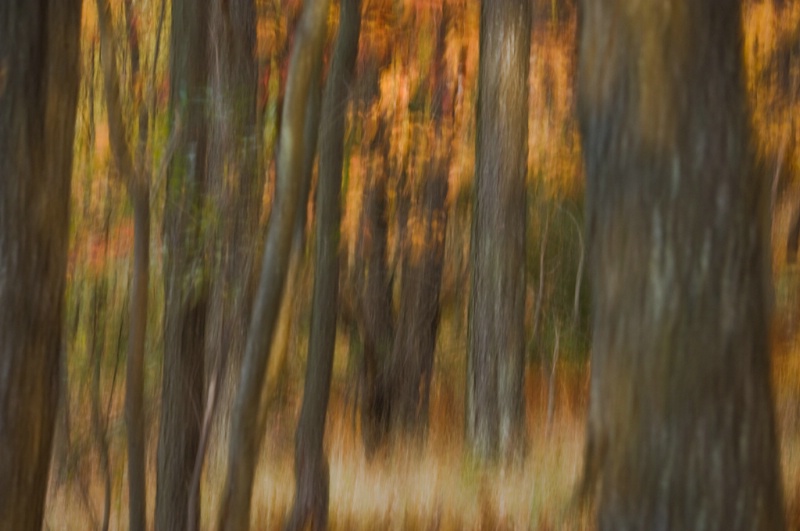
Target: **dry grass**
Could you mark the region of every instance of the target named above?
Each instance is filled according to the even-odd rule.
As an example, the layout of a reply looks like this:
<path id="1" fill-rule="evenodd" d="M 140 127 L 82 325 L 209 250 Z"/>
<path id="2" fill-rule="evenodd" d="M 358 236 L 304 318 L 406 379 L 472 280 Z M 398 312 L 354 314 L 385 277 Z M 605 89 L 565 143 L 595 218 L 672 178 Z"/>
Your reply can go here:
<path id="1" fill-rule="evenodd" d="M 342 391 L 336 388 L 331 401 L 326 442 L 330 465 L 330 526 L 332 530 L 403 529 L 591 529 L 590 516 L 573 504 L 573 490 L 581 471 L 586 393 L 586 371 L 564 366 L 557 377 L 555 414 L 549 431 L 546 425 L 547 380 L 542 370 L 533 367 L 528 373 L 527 392 L 529 447 L 524 461 L 510 467 L 480 468 L 471 462 L 463 447 L 462 427 L 463 401 L 448 385 L 438 381 L 432 396 L 431 413 L 432 428 L 425 446 L 401 445 L 367 461 Z M 252 513 L 253 529 L 280 529 L 290 508 L 293 494 L 293 431 L 300 398 L 292 393 L 282 407 L 271 414 L 255 485 Z M 800 384 L 800 351 L 784 350 L 775 357 L 776 406 L 781 434 L 782 464 L 788 514 L 795 528 L 800 528 Z M 79 530 L 96 528 L 102 515 L 103 488 L 94 451 L 88 450 L 64 482 L 58 482 L 54 472 L 45 523 L 48 529 Z M 127 481 L 124 468 L 124 433 L 117 431 L 112 443 L 113 481 L 111 529 L 127 529 Z M 218 448 L 211 454 L 204 483 L 203 528 L 212 528 L 224 476 L 224 453 Z M 152 522 L 155 458 L 155 443 L 150 444 L 149 507 Z"/>
<path id="2" fill-rule="evenodd" d="M 432 395 L 431 414 L 432 427 L 426 445 L 400 445 L 367 461 L 343 394 L 337 390 L 332 397 L 326 441 L 330 465 L 330 524 L 332 529 L 585 529 L 585 517 L 571 510 L 572 490 L 579 475 L 583 440 L 583 389 L 586 379 L 568 373 L 560 376 L 557 385 L 559 399 L 550 431 L 545 430 L 546 381 L 538 369 L 530 371 L 528 388 L 542 390 L 528 393 L 529 446 L 525 460 L 513 467 L 482 469 L 470 461 L 463 448 L 462 435 L 463 400 L 442 383 L 437 383 Z M 293 494 L 293 432 L 300 398 L 292 395 L 279 410 L 272 413 L 255 484 L 252 514 L 254 529 L 279 529 L 290 508 Z M 48 529 L 78 530 L 95 528 L 102 517 L 103 486 L 95 452 L 89 448 L 65 482 L 52 481 L 45 522 Z M 111 529 L 127 528 L 127 481 L 124 468 L 124 433 L 117 433 L 112 444 L 113 481 Z M 211 529 L 224 479 L 225 453 L 219 447 L 210 454 L 204 485 L 203 527 Z M 150 469 L 148 506 L 152 520 L 156 439 L 152 437 L 148 454 Z"/>
<path id="3" fill-rule="evenodd" d="M 442 355 L 444 367 L 438 369 L 431 398 L 431 429 L 425 447 L 401 446 L 367 461 L 351 415 L 353 406 L 346 401 L 341 382 L 345 369 L 339 358 L 339 378 L 331 398 L 326 443 L 330 464 L 330 528 L 349 530 L 370 529 L 590 529 L 590 516 L 572 506 L 572 494 L 581 470 L 588 369 L 562 363 L 557 374 L 554 413 L 551 429 L 546 426 L 548 382 L 544 371 L 534 364 L 529 370 L 526 383 L 527 421 L 529 444 L 525 460 L 514 467 L 481 469 L 471 462 L 463 446 L 463 393 L 458 363 Z M 73 408 L 73 447 L 69 452 L 79 457 L 61 475 L 54 468 L 46 516 L 46 528 L 61 530 L 97 529 L 102 515 L 103 487 L 96 450 L 86 440 L 89 424 L 78 408 Z M 293 497 L 293 435 L 300 404 L 298 389 L 289 388 L 285 401 L 271 413 L 255 486 L 252 513 L 253 529 L 281 529 Z M 793 529 L 800 529 L 800 348 L 795 340 L 777 345 L 773 365 L 776 410 L 781 440 L 781 456 L 787 510 Z M 121 401 L 116 401 L 111 429 L 112 495 L 111 529 L 127 529 L 127 479 L 125 473 L 125 444 Z M 224 478 L 225 448 L 216 447 L 209 457 L 203 489 L 203 529 L 212 529 Z M 150 427 L 148 506 L 152 523 L 155 485 L 156 425 Z M 450 375 L 450 381 L 442 381 L 442 375 Z"/>
<path id="4" fill-rule="evenodd" d="M 545 403 L 540 402 L 540 393 L 529 394 L 529 411 L 530 443 L 525 461 L 514 467 L 482 470 L 470 462 L 463 449 L 460 433 L 462 412 L 459 401 L 441 385 L 432 396 L 432 429 L 423 448 L 413 444 L 388 450 L 369 461 L 366 457 L 341 394 L 335 394 L 330 408 L 331 420 L 327 435 L 327 446 L 330 463 L 330 524 L 333 529 L 547 529 L 558 523 L 557 528 L 581 528 L 580 519 L 569 512 L 573 486 L 580 472 L 583 425 L 580 414 L 570 408 L 559 408 L 549 435 L 544 430 Z M 266 448 L 255 488 L 253 512 L 254 528 L 279 528 L 290 507 L 293 488 L 291 444 L 273 438 Z M 566 396 L 576 384 L 563 377 L 558 385 Z M 217 504 L 213 494 L 208 500 L 211 508 Z M 273 435 L 279 435 L 283 428 L 275 426 Z M 285 430 L 280 439 L 291 435 L 291 430 Z M 533 372 L 529 378 L 543 380 Z"/>

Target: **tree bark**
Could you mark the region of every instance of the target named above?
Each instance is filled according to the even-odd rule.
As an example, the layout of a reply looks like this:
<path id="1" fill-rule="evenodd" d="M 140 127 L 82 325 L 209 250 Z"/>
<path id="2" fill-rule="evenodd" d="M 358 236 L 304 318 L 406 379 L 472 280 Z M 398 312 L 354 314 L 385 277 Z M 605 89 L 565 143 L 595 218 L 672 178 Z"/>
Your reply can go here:
<path id="1" fill-rule="evenodd" d="M 165 303 L 164 326 L 164 354 L 157 466 L 157 483 L 155 516 L 156 528 L 162 531 L 187 529 L 188 520 L 199 522 L 199 506 L 192 507 L 195 514 L 189 515 L 189 501 L 193 471 L 198 451 L 203 411 L 205 361 L 204 346 L 209 287 L 206 251 L 207 237 L 203 230 L 203 218 L 207 215 L 206 202 L 207 176 L 207 123 L 208 59 L 207 52 L 209 5 L 185 0 L 173 0 L 170 60 L 170 119 L 174 129 L 181 128 L 174 155 L 168 170 L 164 224 L 165 255 L 164 260 Z"/>
<path id="2" fill-rule="evenodd" d="M 301 177 L 303 158 L 303 128 L 312 72 L 321 67 L 321 58 L 326 32 L 329 0 L 317 0 L 306 4 L 297 32 L 290 68 L 284 105 L 278 161 L 277 201 L 272 211 L 262 262 L 261 275 L 249 328 L 239 387 L 234 406 L 231 439 L 229 449 L 227 475 L 219 517 L 219 528 L 231 531 L 249 529 L 252 486 L 263 427 L 259 425 L 259 404 L 276 323 L 288 268 L 296 210 L 306 200 L 300 196 L 299 184 Z"/>
<path id="3" fill-rule="evenodd" d="M 240 368 L 247 330 L 247 320 L 252 304 L 257 256 L 262 197 L 265 180 L 264 173 L 258 170 L 258 155 L 261 143 L 257 123 L 257 101 L 258 67 L 256 57 L 256 16 L 254 0 L 214 0 L 211 33 L 212 103 L 209 166 L 210 185 L 221 220 L 217 228 L 215 270 L 212 281 L 207 362 L 218 365 L 224 399 L 223 421 L 228 418 L 231 399 Z M 222 431 L 227 433 L 227 422 L 221 422 Z"/>
<path id="4" fill-rule="evenodd" d="M 755 161 L 755 148 L 749 119 L 742 53 L 743 41 L 740 4 L 710 0 L 682 0 L 664 4 L 619 0 L 584 0 L 582 7 L 579 71 L 579 112 L 587 179 L 587 210 L 593 308 L 592 368 L 584 493 L 595 497 L 598 529 L 764 530 L 785 528 L 774 413 L 770 387 L 770 240 L 766 231 L 770 200 L 766 181 Z"/>
<path id="5" fill-rule="evenodd" d="M 329 483 L 328 464 L 323 447 L 327 408 L 330 390 L 338 313 L 339 277 L 339 239 L 341 220 L 340 200 L 344 154 L 345 110 L 347 105 L 348 89 L 352 81 L 360 31 L 361 13 L 361 0 L 342 0 L 339 31 L 323 99 L 320 146 L 319 176 L 317 190 L 316 243 L 316 263 L 309 346 L 303 402 L 295 440 L 295 498 L 287 530 L 304 529 L 310 522 L 312 529 L 327 529 Z"/>
<path id="6" fill-rule="evenodd" d="M 13 1 L 0 3 L 0 176 L 0 316 L 0 477 L 3 485 L 0 500 L 0 529 L 33 530 L 42 528 L 58 394 L 58 383 L 68 242 L 70 184 L 79 78 L 81 2 L 74 0 L 44 1 Z"/>
<path id="7" fill-rule="evenodd" d="M 492 4 L 482 2 L 481 13 L 475 195 L 471 244 L 472 288 L 469 311 L 469 346 L 467 384 L 467 439 L 474 454 L 481 460 L 511 457 L 523 449 L 525 425 L 523 393 L 525 350 L 524 314 L 525 309 L 526 207 L 526 180 L 528 145 L 528 82 L 531 24 L 531 5 L 527 0 L 502 0 Z"/>

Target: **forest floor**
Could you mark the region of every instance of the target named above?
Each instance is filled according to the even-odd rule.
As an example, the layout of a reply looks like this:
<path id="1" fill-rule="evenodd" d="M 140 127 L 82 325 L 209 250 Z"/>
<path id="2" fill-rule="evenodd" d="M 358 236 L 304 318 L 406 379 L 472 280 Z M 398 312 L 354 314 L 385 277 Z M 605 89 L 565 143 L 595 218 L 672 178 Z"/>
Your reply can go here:
<path id="1" fill-rule="evenodd" d="M 330 464 L 330 526 L 331 530 L 416 529 L 523 529 L 546 530 L 591 529 L 589 513 L 574 502 L 574 490 L 581 473 L 589 371 L 563 362 L 553 382 L 553 405 L 548 407 L 550 390 L 549 371 L 534 364 L 528 371 L 526 384 L 528 444 L 525 460 L 511 467 L 482 469 L 470 461 L 463 445 L 463 397 L 454 392 L 460 382 L 433 381 L 429 432 L 426 445 L 399 445 L 367 460 L 352 413 L 352 404 L 340 382 L 334 382 L 325 443 Z M 254 491 L 252 511 L 253 529 L 281 529 L 291 506 L 294 488 L 293 467 L 294 430 L 301 397 L 291 391 L 270 414 Z M 72 449 L 82 456 L 60 473 L 53 471 L 46 515 L 46 529 L 61 530 L 101 529 L 105 486 L 94 449 Z M 775 394 L 781 439 L 782 465 L 790 529 L 800 529 L 800 351 L 777 354 L 774 361 Z M 127 480 L 124 463 L 124 428 L 110 428 L 112 465 L 110 529 L 127 529 Z M 224 480 L 225 452 L 211 448 L 203 484 L 203 529 L 212 529 Z M 157 422 L 151 422 L 148 483 L 150 525 L 154 505 Z"/>
<path id="2" fill-rule="evenodd" d="M 332 423 L 328 431 L 327 449 L 330 462 L 330 528 L 343 530 L 394 529 L 563 529 L 584 527 L 579 511 L 573 510 L 573 490 L 581 472 L 583 436 L 584 383 L 566 375 L 555 384 L 561 399 L 553 410 L 551 424 L 547 424 L 547 382 L 541 371 L 530 371 L 528 389 L 540 389 L 538 393 L 528 393 L 527 421 L 529 434 L 527 454 L 523 461 L 505 469 L 500 467 L 482 470 L 468 458 L 463 445 L 463 402 L 443 385 L 435 385 L 431 403 L 431 432 L 423 448 L 410 444 L 386 450 L 369 460 L 365 456 L 357 429 L 353 429 L 352 416 L 345 411 L 346 403 L 341 395 L 335 396 L 330 410 Z M 269 441 L 290 441 L 285 445 L 268 444 L 256 487 L 253 520 L 256 528 L 279 529 L 291 506 L 293 492 L 292 461 L 292 433 L 267 435 Z"/>

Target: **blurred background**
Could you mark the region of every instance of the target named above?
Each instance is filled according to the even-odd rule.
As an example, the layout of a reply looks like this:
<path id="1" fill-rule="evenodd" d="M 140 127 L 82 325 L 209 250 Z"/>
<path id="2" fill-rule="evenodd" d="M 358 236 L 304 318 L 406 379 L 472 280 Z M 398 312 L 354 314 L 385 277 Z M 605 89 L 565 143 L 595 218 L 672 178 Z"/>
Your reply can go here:
<path id="1" fill-rule="evenodd" d="M 575 111 L 576 0 L 534 0 L 529 79 L 524 386 L 526 449 L 518 467 L 485 467 L 471 459 L 465 440 L 470 258 L 475 165 L 480 5 L 468 0 L 363 0 L 359 46 L 349 100 L 339 111 L 345 116 L 341 203 L 339 303 L 332 384 L 324 442 L 330 465 L 330 528 L 339 529 L 587 528 L 590 518 L 572 497 L 581 472 L 590 364 L 589 309 L 583 208 L 584 178 Z M 73 166 L 67 298 L 60 405 L 45 520 L 49 529 L 126 528 L 128 524 L 127 449 L 124 407 L 134 260 L 135 208 L 115 161 L 101 54 L 114 54 L 120 94 L 118 110 L 135 169 L 149 176 L 148 291 L 143 356 L 143 424 L 147 484 L 155 486 L 165 349 L 182 341 L 169 333 L 168 250 L 185 262 L 177 299 L 188 305 L 182 320 L 200 312 L 194 362 L 206 366 L 202 397 L 208 398 L 210 381 L 218 382 L 201 490 L 202 529 L 215 523 L 224 481 L 229 424 L 262 249 L 276 192 L 276 161 L 290 55 L 302 8 L 300 0 L 255 0 L 250 25 L 212 8 L 206 23 L 212 31 L 173 35 L 175 11 L 167 0 L 111 0 L 107 41 L 103 38 L 95 4 L 85 2 L 81 38 L 81 80 Z M 796 259 L 800 226 L 800 92 L 800 0 L 745 0 L 744 25 L 747 82 L 760 159 L 771 194 L 774 299 L 773 378 L 780 433 L 785 494 L 791 521 L 800 524 L 800 271 Z M 264 435 L 255 478 L 251 517 L 259 529 L 283 526 L 294 498 L 294 438 L 302 401 L 311 320 L 317 173 L 313 158 L 304 163 L 311 193 L 296 222 L 289 271 L 262 395 Z M 368 369 L 376 348 L 396 357 L 417 353 L 430 367 L 413 421 L 382 428 L 364 403 L 376 384 Z M 203 134 L 209 173 L 199 192 L 169 182 L 179 136 Z M 208 51 L 208 86 L 182 94 L 170 81 L 184 62 L 169 47 L 174 38 Z M 340 3 L 332 3 L 322 61 L 326 72 L 332 60 Z M 180 98 L 203 97 L 205 124 L 174 111 Z M 236 36 L 251 29 L 254 54 L 237 54 Z M 441 271 L 438 284 L 417 267 L 427 258 Z M 155 506 L 155 488 L 148 488 L 147 508 Z"/>

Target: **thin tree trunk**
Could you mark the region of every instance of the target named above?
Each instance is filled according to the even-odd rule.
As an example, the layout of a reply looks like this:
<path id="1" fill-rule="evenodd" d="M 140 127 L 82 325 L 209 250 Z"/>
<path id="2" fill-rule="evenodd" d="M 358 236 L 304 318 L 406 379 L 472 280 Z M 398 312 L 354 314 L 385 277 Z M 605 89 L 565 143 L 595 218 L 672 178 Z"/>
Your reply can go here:
<path id="1" fill-rule="evenodd" d="M 262 416 L 267 414 L 269 408 L 280 393 L 280 380 L 285 377 L 285 371 L 296 313 L 298 292 L 306 269 L 306 227 L 308 204 L 307 199 L 297 208 L 289 266 L 285 289 L 282 297 L 277 324 L 270 350 L 271 354 L 267 377 L 262 394 Z M 306 109 L 303 138 L 303 168 L 299 197 L 308 198 L 312 180 L 317 151 L 319 131 L 322 94 L 321 81 L 321 69 L 314 72 L 310 81 L 309 99 Z"/>
<path id="2" fill-rule="evenodd" d="M 798 244 L 800 244 L 800 207 L 797 207 L 790 225 L 790 230 L 787 238 L 786 255 L 786 259 L 789 264 L 794 264 L 797 260 Z"/>
<path id="3" fill-rule="evenodd" d="M 327 529 L 329 479 L 327 458 L 324 453 L 323 442 L 331 381 L 336 332 L 339 285 L 339 239 L 341 220 L 340 196 L 344 155 L 345 110 L 350 86 L 352 81 L 360 31 L 361 13 L 361 0 L 342 0 L 339 31 L 325 91 L 322 113 L 316 226 L 316 262 L 310 338 L 303 402 L 295 441 L 295 498 L 287 530 L 304 529 L 310 522 L 312 529 Z"/>
<path id="4" fill-rule="evenodd" d="M 568 216 L 575 226 L 578 238 L 579 252 L 579 260 L 576 274 L 572 316 L 574 327 L 579 326 L 580 322 L 579 306 L 581 289 L 584 273 L 583 274 L 585 259 L 585 247 L 581 227 L 574 215 L 568 209 L 561 207 L 561 210 Z"/>
<path id="5" fill-rule="evenodd" d="M 714 0 L 681 0 L 659 5 L 627 0 L 586 0 L 582 5 L 578 103 L 587 178 L 587 228 L 593 300 L 593 345 L 584 493 L 595 497 L 598 529 L 785 530 L 778 448 L 770 381 L 770 262 L 768 226 L 769 184 L 757 169 L 744 72 L 741 8 L 736 2 L 722 4 Z"/>
<path id="6" fill-rule="evenodd" d="M 200 507 L 200 490 L 204 463 L 209 441 L 212 423 L 217 404 L 217 389 L 220 382 L 219 367 L 217 366 L 210 375 L 205 407 L 202 422 L 197 454 L 189 488 L 189 493 L 187 505 L 187 529 L 199 529 Z"/>
<path id="7" fill-rule="evenodd" d="M 0 476 L 3 485 L 0 500 L 0 529 L 31 530 L 42 528 L 59 388 L 59 355 L 61 351 L 68 241 L 70 184 L 79 78 L 81 2 L 74 0 L 45 1 L 13 0 L 0 3 L 0 169 L 0 292 L 0 404 Z"/>
<path id="8" fill-rule="evenodd" d="M 263 427 L 259 425 L 259 406 L 269 355 L 269 349 L 273 338 L 289 262 L 296 211 L 306 198 L 300 197 L 300 186 L 303 158 L 303 128 L 313 70 L 321 68 L 321 56 L 325 39 L 329 0 L 316 0 L 306 4 L 297 32 L 290 67 L 283 114 L 278 162 L 277 200 L 273 208 L 263 255 L 261 275 L 249 328 L 241 373 L 241 379 L 234 406 L 227 474 L 219 516 L 219 527 L 228 531 L 241 531 L 249 528 L 252 487 Z"/>
<path id="9" fill-rule="evenodd" d="M 104 489 L 102 531 L 108 530 L 110 520 L 111 498 L 111 475 L 107 434 L 107 424 L 101 402 L 101 365 L 106 343 L 105 312 L 105 306 L 107 291 L 105 278 L 92 281 L 91 294 L 90 323 L 91 329 L 88 350 L 91 356 L 92 374 L 90 394 L 91 398 L 91 424 L 94 441 L 99 457 L 100 470 L 103 476 Z M 108 227 L 106 227 L 105 235 L 108 242 Z"/>
<path id="10" fill-rule="evenodd" d="M 150 225 L 148 192 L 144 189 L 132 197 L 134 214 L 134 258 L 132 292 L 130 306 L 131 317 L 130 322 L 129 343 L 127 355 L 125 415 L 128 434 L 129 492 L 130 530 L 146 530 L 146 474 L 144 420 L 143 412 L 144 368 L 144 354 L 147 320 L 147 309 L 149 270 L 149 233 Z"/>
<path id="11" fill-rule="evenodd" d="M 538 286 L 536 292 L 531 339 L 541 344 L 539 336 L 539 328 L 541 321 L 542 311 L 544 300 L 545 276 L 545 260 L 549 235 L 549 226 L 552 215 L 549 208 L 545 207 L 546 209 L 545 220 L 541 235 L 539 254 Z"/>
<path id="12" fill-rule="evenodd" d="M 146 494 L 144 420 L 143 416 L 144 352 L 146 332 L 149 271 L 149 180 L 143 167 L 143 156 L 138 153 L 135 164 L 126 140 L 126 132 L 120 100 L 118 72 L 114 53 L 111 12 L 107 0 L 97 0 L 98 22 L 101 38 L 101 54 L 108 120 L 110 145 L 120 177 L 126 186 L 134 210 L 134 237 L 133 280 L 127 366 L 125 412 L 128 440 L 129 522 L 131 530 L 146 530 Z M 147 131 L 147 113 L 142 109 L 144 119 L 140 126 L 140 140 L 139 151 L 143 154 Z M 135 33 L 131 41 L 134 46 L 132 50 L 133 77 L 138 76 L 138 49 Z"/>
<path id="13" fill-rule="evenodd" d="M 525 426 L 523 391 L 525 351 L 524 315 L 525 309 L 526 174 L 528 146 L 528 82 L 531 24 L 531 8 L 529 0 L 503 0 L 491 4 L 482 2 L 481 13 L 475 196 L 471 245 L 472 283 L 469 317 L 469 345 L 467 387 L 467 438 L 474 454 L 480 459 L 507 458 L 523 449 Z"/>

